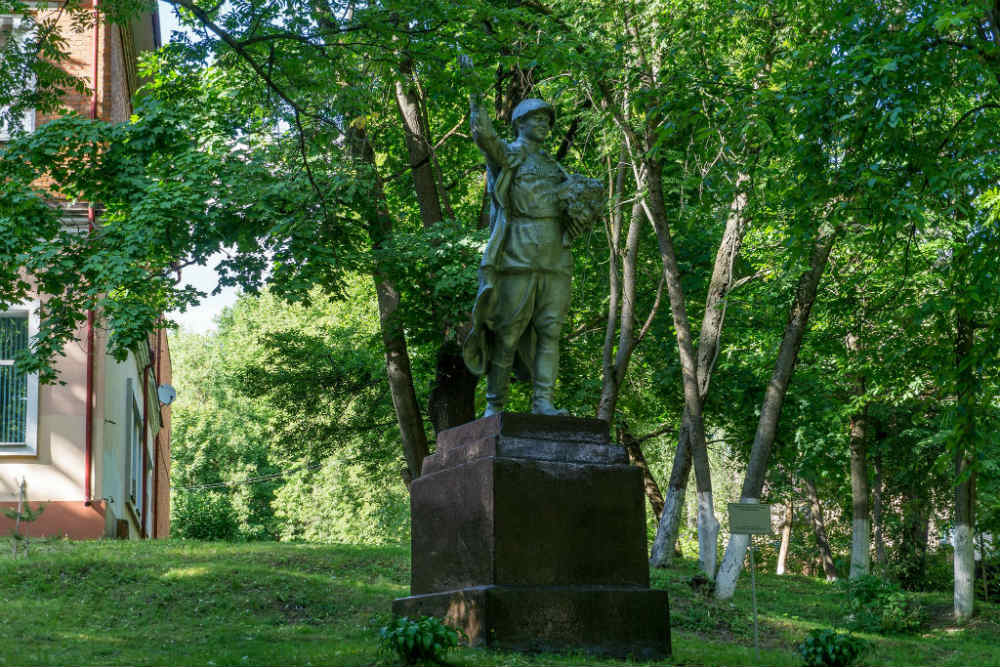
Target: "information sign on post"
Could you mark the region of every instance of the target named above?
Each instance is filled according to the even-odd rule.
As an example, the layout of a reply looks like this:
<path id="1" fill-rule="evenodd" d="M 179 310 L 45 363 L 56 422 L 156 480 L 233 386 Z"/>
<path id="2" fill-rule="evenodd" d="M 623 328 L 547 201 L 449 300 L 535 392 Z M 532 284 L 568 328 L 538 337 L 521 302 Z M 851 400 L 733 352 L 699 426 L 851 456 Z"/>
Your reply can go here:
<path id="1" fill-rule="evenodd" d="M 755 575 L 755 563 L 752 536 L 756 534 L 771 534 L 770 505 L 761 503 L 729 503 L 729 510 L 730 532 L 734 534 L 747 534 L 749 538 L 750 563 L 753 610 L 755 657 L 757 662 L 760 663 L 759 638 Z"/>
<path id="2" fill-rule="evenodd" d="M 771 534 L 771 508 L 770 504 L 754 503 L 729 503 L 730 532 L 734 534 Z"/>

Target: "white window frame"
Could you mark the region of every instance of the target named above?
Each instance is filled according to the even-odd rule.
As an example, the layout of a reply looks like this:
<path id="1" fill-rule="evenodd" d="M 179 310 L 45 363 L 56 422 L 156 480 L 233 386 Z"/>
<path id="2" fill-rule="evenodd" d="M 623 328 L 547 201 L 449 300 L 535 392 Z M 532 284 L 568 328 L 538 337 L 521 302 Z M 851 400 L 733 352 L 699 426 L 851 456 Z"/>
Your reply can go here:
<path id="1" fill-rule="evenodd" d="M 22 42 L 30 30 L 26 26 L 28 23 L 26 17 L 20 15 L 4 14 L 0 14 L 0 21 L 11 19 L 13 23 L 11 38 Z M 22 126 L 25 132 L 33 132 L 35 128 L 35 109 L 29 109 L 24 111 L 22 122 Z M 0 123 L 0 142 L 5 142 L 11 140 L 11 135 L 6 123 Z"/>
<path id="2" fill-rule="evenodd" d="M 0 457 L 7 456 L 36 456 L 38 440 L 39 381 L 37 373 L 27 374 L 27 401 L 25 439 L 25 443 L 0 443 Z M 40 302 L 36 300 L 9 307 L 4 311 L 0 311 L 0 317 L 15 317 L 26 316 L 28 323 L 28 334 L 29 346 L 37 338 L 39 327 L 39 312 Z M 0 360 L 0 365 L 12 365 L 11 360 Z"/>

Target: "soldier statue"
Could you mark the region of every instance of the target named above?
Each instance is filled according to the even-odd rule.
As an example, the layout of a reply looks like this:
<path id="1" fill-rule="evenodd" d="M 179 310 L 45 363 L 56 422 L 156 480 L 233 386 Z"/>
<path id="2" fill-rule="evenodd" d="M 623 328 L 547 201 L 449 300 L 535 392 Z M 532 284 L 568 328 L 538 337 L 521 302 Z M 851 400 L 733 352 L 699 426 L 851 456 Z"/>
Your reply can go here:
<path id="1" fill-rule="evenodd" d="M 507 400 L 512 372 L 533 382 L 532 413 L 548 415 L 568 414 L 553 405 L 552 398 L 558 368 L 560 332 L 566 318 L 570 297 L 573 260 L 569 245 L 599 216 L 605 199 L 600 181 L 569 173 L 543 148 L 556 118 L 552 107 L 541 99 L 526 99 L 516 106 L 510 118 L 517 138 L 509 144 L 501 140 L 475 97 L 471 100 L 470 124 L 473 138 L 485 156 L 487 167 L 487 189 L 491 200 L 490 233 L 479 269 L 479 287 L 473 311 L 473 327 L 462 349 L 466 363 L 472 373 L 487 376 L 485 417 L 502 411 Z"/>

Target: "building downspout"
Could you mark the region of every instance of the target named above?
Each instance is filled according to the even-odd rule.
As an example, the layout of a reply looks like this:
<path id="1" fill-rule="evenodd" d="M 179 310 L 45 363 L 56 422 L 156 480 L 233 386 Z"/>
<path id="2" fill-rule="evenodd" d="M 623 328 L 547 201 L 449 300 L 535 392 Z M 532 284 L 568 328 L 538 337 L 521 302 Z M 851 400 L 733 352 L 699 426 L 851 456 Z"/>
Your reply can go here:
<path id="1" fill-rule="evenodd" d="M 149 479 L 148 472 L 150 465 L 147 443 L 149 436 L 149 399 L 148 390 L 149 372 L 152 366 L 151 358 L 143 369 L 142 386 L 143 405 L 142 446 L 142 476 L 143 481 L 142 490 L 143 496 L 149 495 L 151 501 L 147 502 L 144 496 L 142 505 L 140 534 L 144 537 L 152 537 L 153 530 L 146 531 L 147 518 L 149 514 L 149 504 L 156 502 L 149 485 Z"/>
<path id="2" fill-rule="evenodd" d="M 160 441 L 163 420 L 158 393 L 155 404 L 160 412 L 161 428 L 153 439 L 153 446 L 152 513 L 152 524 L 151 537 L 155 539 L 160 536 L 156 533 L 158 529 L 159 507 L 158 496 L 159 488 Z M 155 362 L 154 379 L 156 387 L 160 386 L 162 374 L 161 361 L 162 341 L 163 329 L 157 331 L 155 352 L 153 358 Z"/>
<path id="3" fill-rule="evenodd" d="M 87 311 L 86 352 L 85 460 L 85 505 L 90 506 L 92 502 L 92 483 L 94 412 L 94 368 L 95 346 L 95 313 L 93 307 Z M 98 105 L 98 66 L 100 27 L 99 0 L 93 0 L 94 18 L 94 28 L 92 78 L 93 89 L 90 110 L 90 118 L 96 121 Z M 88 233 L 93 234 L 95 227 L 95 210 L 92 201 L 88 206 Z"/>

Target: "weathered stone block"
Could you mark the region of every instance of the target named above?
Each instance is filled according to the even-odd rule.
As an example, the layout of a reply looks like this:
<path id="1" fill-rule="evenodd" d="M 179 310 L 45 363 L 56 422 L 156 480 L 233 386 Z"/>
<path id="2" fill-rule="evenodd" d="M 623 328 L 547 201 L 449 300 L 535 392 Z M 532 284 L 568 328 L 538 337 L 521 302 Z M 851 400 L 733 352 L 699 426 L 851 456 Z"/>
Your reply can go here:
<path id="1" fill-rule="evenodd" d="M 605 421 L 504 413 L 439 433 L 437 452 L 424 461 L 424 474 L 411 484 L 411 596 L 394 602 L 394 612 L 406 615 L 430 614 L 449 618 L 475 641 L 520 650 L 579 648 L 617 655 L 653 656 L 670 652 L 666 592 L 649 590 L 645 527 L 645 509 L 641 471 L 627 464 L 624 449 L 610 442 Z"/>

